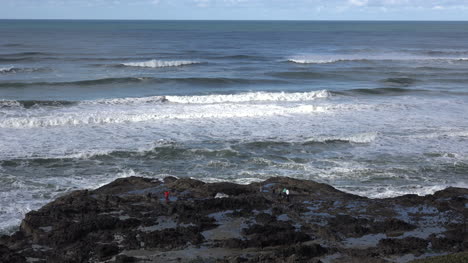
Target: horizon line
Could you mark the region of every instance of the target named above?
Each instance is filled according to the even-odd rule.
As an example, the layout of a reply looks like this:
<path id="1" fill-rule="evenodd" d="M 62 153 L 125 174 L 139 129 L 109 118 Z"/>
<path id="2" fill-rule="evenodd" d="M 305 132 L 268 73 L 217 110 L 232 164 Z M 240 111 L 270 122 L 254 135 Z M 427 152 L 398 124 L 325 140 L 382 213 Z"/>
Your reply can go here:
<path id="1" fill-rule="evenodd" d="M 308 20 L 304 19 L 131 19 L 121 18 L 117 19 L 103 18 L 0 18 L 0 21 L 28 20 L 35 21 L 215 21 L 238 22 L 260 22 L 264 21 L 266 22 L 270 21 L 271 22 L 468 22 L 468 20 L 408 20 L 398 19 L 392 20 L 388 19 L 382 20 L 376 20 L 342 19 L 312 19 Z"/>

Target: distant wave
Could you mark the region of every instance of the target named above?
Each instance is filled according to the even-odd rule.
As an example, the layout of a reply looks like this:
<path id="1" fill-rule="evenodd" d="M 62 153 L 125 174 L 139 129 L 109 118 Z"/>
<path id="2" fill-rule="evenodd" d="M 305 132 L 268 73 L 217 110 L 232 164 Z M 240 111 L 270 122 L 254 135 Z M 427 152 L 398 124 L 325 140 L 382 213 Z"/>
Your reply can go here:
<path id="1" fill-rule="evenodd" d="M 28 108 L 39 107 L 60 107 L 74 105 L 78 104 L 78 102 L 72 101 L 50 101 L 30 100 L 0 100 L 0 109 L 3 108 L 15 108 L 20 107 L 28 109 Z"/>
<path id="2" fill-rule="evenodd" d="M 178 61 L 177 60 L 173 61 L 155 60 L 148 60 L 150 61 L 136 62 L 123 63 L 120 65 L 131 67 L 137 67 L 152 68 L 173 67 L 183 66 L 187 65 L 198 64 L 201 62 L 193 61 L 186 61 L 182 60 Z"/>
<path id="3" fill-rule="evenodd" d="M 10 58 L 5 57 L 7 58 L 0 57 L 0 62 L 7 63 L 18 62 L 22 62 L 35 61 L 38 59 L 34 57 L 20 57 L 14 58 L 16 57 Z"/>
<path id="4" fill-rule="evenodd" d="M 53 53 L 41 52 L 37 52 L 34 51 L 30 52 L 26 52 L 8 53 L 0 54 L 0 57 L 16 57 L 33 56 L 46 56 L 53 55 Z"/>
<path id="5" fill-rule="evenodd" d="M 48 68 L 28 68 L 10 67 L 3 67 L 5 68 L 0 68 L 0 74 L 15 73 L 21 73 L 30 72 L 28 73 L 35 72 L 43 72 L 51 70 Z"/>
<path id="6" fill-rule="evenodd" d="M 0 83 L 0 87 L 19 87 L 40 86 L 68 86 L 66 85 L 80 86 L 99 85 L 119 83 L 133 83 L 142 82 L 153 78 L 138 78 L 128 77 L 126 78 L 109 78 L 90 80 L 85 80 L 66 82 L 8 82 Z"/>
<path id="7" fill-rule="evenodd" d="M 377 133 L 373 132 L 369 133 L 364 133 L 346 136 L 319 136 L 307 139 L 305 143 L 305 144 L 324 143 L 338 143 L 342 142 L 349 143 L 357 143 L 359 144 L 370 143 L 376 140 L 377 136 Z"/>
<path id="8" fill-rule="evenodd" d="M 19 47 L 24 46 L 24 44 L 18 43 L 9 43 L 2 45 L 5 47 Z"/>
<path id="9" fill-rule="evenodd" d="M 459 55 L 468 55 L 468 50 L 423 50 L 425 51 L 421 51 L 421 53 L 427 54 L 432 56 L 436 56 Z"/>
<path id="10" fill-rule="evenodd" d="M 224 78 L 202 78 L 204 77 L 196 78 L 163 78 L 141 77 L 125 77 L 121 78 L 108 78 L 89 80 L 84 80 L 65 82 L 6 82 L 0 83 L 0 87 L 9 87 L 7 88 L 17 87 L 52 86 L 90 86 L 97 85 L 120 84 L 144 83 L 153 84 L 178 83 L 184 84 L 207 85 L 221 85 L 244 84 L 283 84 L 288 82 L 279 80 L 261 79 Z"/>
<path id="11" fill-rule="evenodd" d="M 420 81 L 420 80 L 414 78 L 402 77 L 397 77 L 393 78 L 387 78 L 382 80 L 381 82 L 387 84 L 405 86 L 409 86 L 416 83 Z"/>
<path id="12" fill-rule="evenodd" d="M 289 147 L 295 144 L 308 145 L 321 144 L 344 143 L 350 143 L 363 144 L 370 143 L 376 140 L 378 134 L 375 132 L 371 132 L 367 133 L 363 133 L 350 135 L 336 136 L 316 136 L 308 138 L 304 141 L 300 142 L 292 141 L 261 141 L 249 142 L 244 145 L 249 147 L 262 148 L 266 148 L 272 146 L 281 146 Z"/>
<path id="13" fill-rule="evenodd" d="M 283 78 L 296 79 L 317 79 L 331 77 L 335 77 L 338 75 L 336 74 L 329 73 L 325 73 L 306 71 L 288 71 L 284 72 L 276 72 L 270 73 L 271 76 Z"/>
<path id="14" fill-rule="evenodd" d="M 3 73 L 15 73 L 19 70 L 21 69 L 19 68 L 10 67 L 6 67 L 4 68 L 0 68 L 0 74 Z"/>
<path id="15" fill-rule="evenodd" d="M 332 58 L 293 58 L 287 59 L 287 62 L 290 62 L 298 64 L 329 64 L 343 62 L 367 62 L 390 61 L 431 61 L 448 62 L 446 63 L 455 62 L 461 62 L 468 61 L 468 58 L 447 58 L 425 57 L 406 57 L 405 58 L 403 54 L 401 58 L 396 56 L 392 57 L 366 56 L 368 57 L 354 57 Z"/>
<path id="16" fill-rule="evenodd" d="M 406 93 L 419 92 L 433 92 L 429 90 L 416 89 L 394 88 L 374 88 L 372 89 L 354 89 L 342 91 L 335 91 L 334 93 L 342 95 L 350 95 L 354 94 L 361 95 L 397 95 Z"/>
<path id="17" fill-rule="evenodd" d="M 20 52 L 16 53 L 12 53 L 0 54 L 0 62 L 17 62 L 24 61 L 22 62 L 35 61 L 40 59 L 44 59 L 53 58 L 54 54 L 50 53 L 42 52 Z"/>
<path id="18" fill-rule="evenodd" d="M 288 59 L 288 62 L 291 62 L 299 64 L 328 64 L 340 62 L 352 62 L 350 61 L 357 62 L 362 61 L 366 61 L 369 59 L 350 59 L 341 58 L 337 59 Z"/>
<path id="19" fill-rule="evenodd" d="M 126 98 L 105 99 L 93 100 L 81 101 L 80 104 L 83 105 L 94 105 L 98 104 L 109 105 L 123 105 L 144 104 L 161 103 L 168 102 L 168 99 L 164 96 L 152 96 L 148 97 Z"/>
<path id="20" fill-rule="evenodd" d="M 267 58 L 265 57 L 254 55 L 236 54 L 238 55 L 232 55 L 218 56 L 210 57 L 208 58 L 215 59 L 224 59 L 241 60 L 266 60 Z"/>

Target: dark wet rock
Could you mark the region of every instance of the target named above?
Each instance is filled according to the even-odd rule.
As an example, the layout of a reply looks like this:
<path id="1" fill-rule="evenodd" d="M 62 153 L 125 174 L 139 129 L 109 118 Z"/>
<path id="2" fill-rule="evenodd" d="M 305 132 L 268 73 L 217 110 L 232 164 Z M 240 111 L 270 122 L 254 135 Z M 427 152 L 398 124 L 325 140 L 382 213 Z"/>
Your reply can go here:
<path id="1" fill-rule="evenodd" d="M 410 262 L 413 263 L 463 263 L 468 262 L 468 252 L 463 252 L 461 253 L 457 253 L 449 255 L 439 256 L 432 257 L 413 261 Z"/>
<path id="2" fill-rule="evenodd" d="M 408 237 L 403 239 L 383 239 L 379 241 L 378 248 L 382 254 L 406 254 L 410 253 L 415 254 L 421 254 L 428 247 L 429 241 L 420 238 L 414 237 Z"/>
<path id="3" fill-rule="evenodd" d="M 205 183 L 194 179 L 169 177 L 159 180 L 148 178 L 130 177 L 120 179 L 95 190 L 85 190 L 75 191 L 56 199 L 39 210 L 28 213 L 22 222 L 19 231 L 10 236 L 0 237 L 0 262 L 113 262 L 359 262 L 385 262 L 390 259 L 399 262 L 406 262 L 414 255 L 425 257 L 430 255 L 468 251 L 467 219 L 468 189 L 449 188 L 428 196 L 407 195 L 395 198 L 379 199 L 370 199 L 345 193 L 325 184 L 282 177 L 271 178 L 263 182 L 244 185 L 229 183 Z M 289 200 L 278 195 L 284 187 L 291 192 Z M 217 193 L 223 193 L 229 196 L 224 198 L 214 198 Z M 164 197 L 164 192 L 171 193 L 168 202 Z"/>
<path id="4" fill-rule="evenodd" d="M 119 253 L 119 247 L 114 244 L 99 244 L 99 245 L 95 247 L 95 253 L 97 256 L 99 260 L 105 260 L 109 259 L 113 256 Z"/>
<path id="5" fill-rule="evenodd" d="M 283 223 L 276 223 L 274 224 L 260 225 L 256 224 L 247 229 L 244 230 L 244 232 L 249 239 L 246 243 L 246 247 L 262 247 L 288 245 L 292 245 L 311 240 L 310 236 L 302 232 L 296 231 L 294 227 L 289 224 Z"/>
<path id="6" fill-rule="evenodd" d="M 20 263 L 26 262 L 26 258 L 23 256 L 11 250 L 7 247 L 2 245 L 0 245 L 0 262 Z"/>
<path id="7" fill-rule="evenodd" d="M 266 213 L 259 213 L 255 218 L 256 222 L 263 224 L 268 224 L 277 221 L 276 218 L 276 217 Z"/>
<path id="8" fill-rule="evenodd" d="M 158 180 L 150 179 L 148 178 L 136 177 L 132 177 L 122 178 L 118 179 L 113 182 L 95 190 L 96 193 L 107 195 L 112 194 L 123 194 L 127 192 L 145 189 L 157 186 L 162 183 Z M 170 180 L 172 179 L 167 179 Z"/>
<path id="9" fill-rule="evenodd" d="M 203 237 L 196 227 L 179 227 L 177 228 L 172 228 L 146 233 L 141 233 L 138 239 L 141 241 L 142 247 L 147 248 L 158 248 L 171 249 L 185 246 L 189 244 L 196 245 L 201 244 L 204 239 Z"/>
<path id="10" fill-rule="evenodd" d="M 280 258 L 284 258 L 289 257 L 294 255 L 298 258 L 305 260 L 320 256 L 326 254 L 328 250 L 322 246 L 318 244 L 313 244 L 309 245 L 301 245 L 291 246 L 285 249 L 283 249 L 275 253 L 276 256 Z"/>
<path id="11" fill-rule="evenodd" d="M 115 260 L 115 263 L 132 263 L 140 261 L 137 258 L 124 255 L 118 255 Z"/>
<path id="12" fill-rule="evenodd" d="M 169 177 L 165 177 L 163 180 L 164 184 L 168 184 L 173 183 L 178 180 L 177 178 L 172 176 L 167 176 Z"/>

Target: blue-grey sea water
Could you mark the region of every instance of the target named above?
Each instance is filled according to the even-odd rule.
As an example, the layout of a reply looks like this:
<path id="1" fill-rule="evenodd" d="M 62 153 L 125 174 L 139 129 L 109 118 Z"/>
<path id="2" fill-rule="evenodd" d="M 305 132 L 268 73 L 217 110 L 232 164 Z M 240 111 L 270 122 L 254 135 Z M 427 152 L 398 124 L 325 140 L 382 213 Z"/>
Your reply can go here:
<path id="1" fill-rule="evenodd" d="M 166 176 L 191 177 L 207 181 L 228 181 L 246 183 L 274 176 L 287 176 L 314 180 L 330 184 L 344 191 L 375 198 L 413 193 L 423 195 L 451 186 L 468 187 L 468 22 L 403 22 L 187 21 L 62 21 L 0 20 L 0 233 L 12 233 L 26 212 L 37 209 L 57 196 L 78 189 L 97 187 L 120 177 L 136 175 L 158 178 Z"/>

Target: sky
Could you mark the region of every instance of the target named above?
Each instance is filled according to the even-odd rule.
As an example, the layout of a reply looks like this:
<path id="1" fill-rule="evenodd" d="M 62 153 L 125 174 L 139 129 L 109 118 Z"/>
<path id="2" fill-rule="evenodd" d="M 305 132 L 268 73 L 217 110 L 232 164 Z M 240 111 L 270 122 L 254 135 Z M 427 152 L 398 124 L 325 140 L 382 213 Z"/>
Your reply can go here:
<path id="1" fill-rule="evenodd" d="M 0 19 L 151 19 L 161 20 L 184 19 L 221 20 L 468 20 L 468 0 L 0 0 Z"/>

